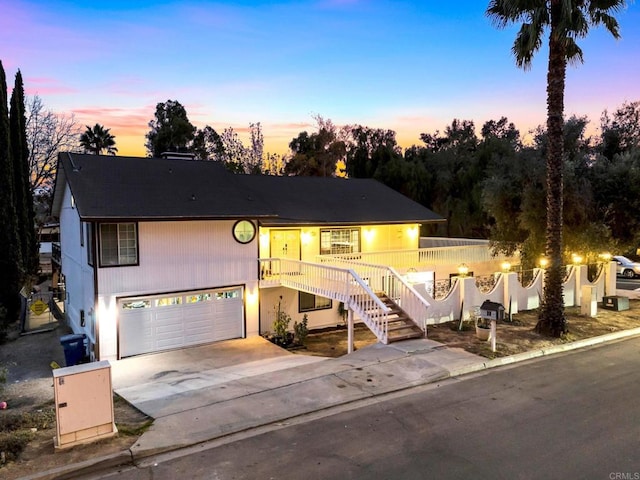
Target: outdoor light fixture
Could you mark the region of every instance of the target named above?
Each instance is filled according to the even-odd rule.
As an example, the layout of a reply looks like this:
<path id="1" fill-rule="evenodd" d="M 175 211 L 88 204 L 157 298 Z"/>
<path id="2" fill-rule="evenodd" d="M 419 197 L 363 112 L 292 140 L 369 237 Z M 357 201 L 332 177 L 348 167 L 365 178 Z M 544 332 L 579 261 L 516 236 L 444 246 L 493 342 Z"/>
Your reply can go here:
<path id="1" fill-rule="evenodd" d="M 604 253 L 602 253 L 598 256 L 605 262 L 610 262 L 612 257 L 612 256 L 610 253 L 606 252 Z"/>
<path id="2" fill-rule="evenodd" d="M 577 265 L 581 264 L 583 260 L 583 257 L 578 254 L 572 254 L 572 262 Z"/>
<path id="3" fill-rule="evenodd" d="M 311 242 L 311 238 L 312 236 L 310 232 L 306 231 L 305 231 L 301 233 L 301 240 L 304 245 L 306 245 L 310 243 Z"/>
<path id="4" fill-rule="evenodd" d="M 501 267 L 504 273 L 508 273 L 510 271 L 511 267 L 511 266 L 510 262 L 506 261 L 501 264 Z"/>
<path id="5" fill-rule="evenodd" d="M 465 277 L 468 275 L 469 271 L 469 267 L 464 263 L 461 263 L 457 268 L 459 276 L 464 277 Z"/>
<path id="6" fill-rule="evenodd" d="M 547 268 L 549 262 L 547 258 L 543 256 L 539 260 L 539 264 L 542 269 L 546 269 L 546 266 Z"/>
<path id="7" fill-rule="evenodd" d="M 364 238 L 367 242 L 371 242 L 373 239 L 375 235 L 375 231 L 371 228 L 366 228 L 368 229 L 364 229 L 363 234 Z"/>

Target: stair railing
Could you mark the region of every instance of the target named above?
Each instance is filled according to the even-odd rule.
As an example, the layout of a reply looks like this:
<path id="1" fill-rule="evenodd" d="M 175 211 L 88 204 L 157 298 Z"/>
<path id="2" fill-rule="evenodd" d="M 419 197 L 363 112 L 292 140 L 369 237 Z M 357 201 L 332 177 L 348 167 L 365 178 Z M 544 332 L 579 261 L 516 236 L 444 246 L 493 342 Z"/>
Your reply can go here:
<path id="1" fill-rule="evenodd" d="M 431 304 L 412 287 L 394 268 L 382 265 L 369 264 L 355 260 L 333 257 L 329 260 L 330 257 L 323 257 L 324 265 L 334 265 L 343 267 L 347 266 L 354 271 L 376 292 L 383 292 L 399 306 L 409 317 L 416 325 L 426 332 L 427 313 Z"/>
<path id="2" fill-rule="evenodd" d="M 360 276 L 356 271 L 339 267 L 279 258 L 259 259 L 260 286 L 274 286 L 278 285 L 333 299 L 342 302 L 358 316 L 376 336 L 383 343 L 388 343 L 388 315 L 390 310 L 378 297 L 367 281 Z"/>

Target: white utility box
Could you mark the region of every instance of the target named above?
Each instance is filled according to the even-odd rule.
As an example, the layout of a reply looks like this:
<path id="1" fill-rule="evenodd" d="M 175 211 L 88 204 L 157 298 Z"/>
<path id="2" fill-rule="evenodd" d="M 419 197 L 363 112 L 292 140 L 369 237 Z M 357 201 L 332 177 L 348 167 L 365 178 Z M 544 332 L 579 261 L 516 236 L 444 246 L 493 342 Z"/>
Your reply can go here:
<path id="1" fill-rule="evenodd" d="M 108 361 L 102 361 L 61 368 L 53 370 L 55 404 L 57 429 L 54 444 L 56 449 L 67 448 L 78 444 L 90 442 L 113 436 L 118 432 L 114 420 L 113 396 L 111 378 L 111 367 Z"/>

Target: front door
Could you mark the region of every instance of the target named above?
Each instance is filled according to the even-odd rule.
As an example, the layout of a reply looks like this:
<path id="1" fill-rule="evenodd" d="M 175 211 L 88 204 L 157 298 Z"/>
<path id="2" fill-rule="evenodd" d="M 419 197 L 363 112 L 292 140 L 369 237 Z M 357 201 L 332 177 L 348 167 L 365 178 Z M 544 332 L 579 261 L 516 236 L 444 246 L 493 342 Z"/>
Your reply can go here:
<path id="1" fill-rule="evenodd" d="M 276 230 L 272 229 L 270 232 L 270 256 L 274 258 L 281 258 L 295 260 L 301 260 L 300 235 L 300 230 Z"/>

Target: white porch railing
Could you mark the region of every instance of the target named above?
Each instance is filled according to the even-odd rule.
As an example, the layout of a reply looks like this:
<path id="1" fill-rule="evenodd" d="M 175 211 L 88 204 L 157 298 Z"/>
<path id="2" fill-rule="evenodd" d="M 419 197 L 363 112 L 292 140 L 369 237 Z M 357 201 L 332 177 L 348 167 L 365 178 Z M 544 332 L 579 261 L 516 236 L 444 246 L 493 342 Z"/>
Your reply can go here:
<path id="1" fill-rule="evenodd" d="M 347 308 L 351 309 L 369 328 L 381 342 L 388 343 L 388 315 L 390 310 L 378 297 L 367 282 L 355 270 L 293 260 L 275 258 L 259 259 L 260 287 L 275 286 L 279 285 L 343 302 Z"/>
<path id="2" fill-rule="evenodd" d="M 317 257 L 320 264 L 273 258 L 260 260 L 260 287 L 279 285 L 334 299 L 342 302 L 362 319 L 383 343 L 388 343 L 388 308 L 380 301 L 375 292 L 384 292 L 392 299 L 426 332 L 426 326 L 462 318 L 469 318 L 473 309 L 485 300 L 492 300 L 503 304 L 510 313 L 538 308 L 544 291 L 543 271 L 535 268 L 530 274 L 524 275 L 513 272 L 499 274 L 488 284 L 480 287 L 474 277 L 450 279 L 450 288 L 446 296 L 438 295 L 432 283 L 409 284 L 391 267 L 365 263 L 355 258 L 360 254 Z M 595 287 L 599 301 L 605 295 L 615 294 L 616 266 L 614 261 L 602 267 L 593 281 L 588 281 L 587 266 L 567 266 L 563 288 L 565 306 L 579 306 L 582 301 L 582 287 L 587 286 Z M 415 259 L 419 256 L 413 251 Z"/>
<path id="3" fill-rule="evenodd" d="M 514 258 L 500 254 L 493 256 L 486 245 L 471 245 L 465 246 L 423 248 L 416 250 L 396 250 L 376 252 L 363 252 L 346 254 L 326 255 L 318 255 L 316 260 L 320 263 L 332 263 L 332 259 L 360 262 L 370 264 L 391 266 L 397 270 L 406 270 L 410 268 L 441 266 L 445 265 L 454 267 L 462 263 L 469 264 L 491 262 L 500 262 Z"/>
<path id="4" fill-rule="evenodd" d="M 388 266 L 369 264 L 348 259 L 338 256 L 331 259 L 323 257 L 324 265 L 331 264 L 337 267 L 348 268 L 354 271 L 376 292 L 383 292 L 399 306 L 410 318 L 416 325 L 424 329 L 424 327 L 430 303 L 422 296 L 393 268 Z"/>

